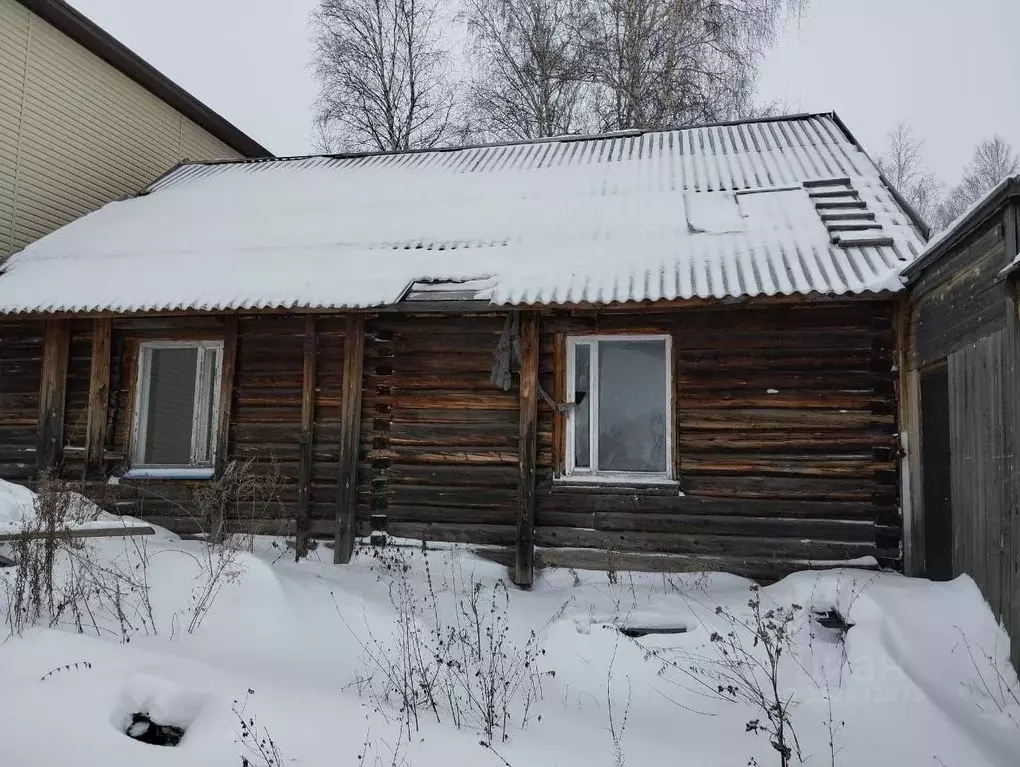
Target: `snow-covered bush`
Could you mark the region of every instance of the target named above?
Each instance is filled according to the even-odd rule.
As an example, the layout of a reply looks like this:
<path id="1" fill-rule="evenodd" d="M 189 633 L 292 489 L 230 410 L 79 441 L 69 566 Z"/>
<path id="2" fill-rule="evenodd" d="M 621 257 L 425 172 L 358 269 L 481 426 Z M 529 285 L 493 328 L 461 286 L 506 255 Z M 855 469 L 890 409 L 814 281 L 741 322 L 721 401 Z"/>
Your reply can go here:
<path id="1" fill-rule="evenodd" d="M 23 493 L 30 499 L 14 531 L 21 534 L 8 544 L 15 566 L 3 582 L 6 600 L 5 619 L 12 634 L 19 635 L 30 626 L 40 624 L 51 626 L 68 622 L 80 632 L 113 635 L 126 643 L 135 633 L 157 634 L 149 588 L 149 557 L 145 538 L 125 538 L 123 555 L 114 558 L 97 556 L 95 542 L 70 535 L 77 528 L 112 517 L 75 490 L 76 485 L 46 475 L 40 479 L 37 494 Z"/>
<path id="2" fill-rule="evenodd" d="M 541 694 L 541 673 L 537 662 L 544 653 L 533 630 L 522 643 L 512 637 L 508 617 L 510 592 L 501 580 L 489 586 L 470 576 L 465 577 L 457 564 L 449 564 L 443 575 L 443 589 L 436 586 L 427 553 L 423 553 L 426 589 L 416 589 L 402 552 L 381 554 L 379 561 L 392 578 L 389 585 L 390 599 L 396 614 L 396 627 L 392 636 L 384 640 L 369 633 L 367 641 L 361 640 L 367 672 L 360 684 L 382 703 L 395 703 L 408 726 L 418 730 L 422 716 L 433 715 L 437 721 L 448 720 L 457 727 L 482 733 L 486 743 L 508 740 L 514 730 L 527 726 L 532 706 Z"/>

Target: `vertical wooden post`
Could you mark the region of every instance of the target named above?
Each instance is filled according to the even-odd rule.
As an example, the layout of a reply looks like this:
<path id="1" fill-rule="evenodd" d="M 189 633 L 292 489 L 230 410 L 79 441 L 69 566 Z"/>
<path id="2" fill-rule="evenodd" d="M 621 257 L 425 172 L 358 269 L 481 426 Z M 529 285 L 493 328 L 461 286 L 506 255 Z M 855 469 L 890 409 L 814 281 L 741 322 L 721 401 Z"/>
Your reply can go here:
<path id="1" fill-rule="evenodd" d="M 317 336 L 316 318 L 313 314 L 305 318 L 303 346 L 303 376 L 302 380 L 301 429 L 298 512 L 295 526 L 296 530 L 296 560 L 307 555 L 310 530 L 310 504 L 312 465 L 313 431 L 315 414 L 316 384 Z"/>
<path id="2" fill-rule="evenodd" d="M 37 465 L 40 472 L 49 470 L 59 463 L 62 451 L 67 379 L 70 344 L 70 320 L 49 320 L 45 322 L 43 356 L 40 388 L 37 457 Z"/>
<path id="3" fill-rule="evenodd" d="M 233 396 L 238 344 L 238 315 L 230 315 L 225 318 L 220 386 L 219 408 L 217 427 L 215 467 L 215 475 L 218 480 L 222 478 L 229 459 Z"/>
<path id="4" fill-rule="evenodd" d="M 1004 604 L 999 617 L 1004 617 L 1011 639 L 1011 659 L 1015 668 L 1020 669 L 1020 519 L 1017 511 L 1020 506 L 1020 377 L 1020 300 L 1016 278 L 1006 280 L 1004 288 L 1006 309 L 1003 358 L 1000 371 L 1003 400 L 1003 426 L 1007 439 L 1004 471 L 1007 505 L 1002 517 L 1001 540 L 1006 543 L 1001 574 L 1001 592 L 1010 604 Z M 1005 209 L 1005 240 L 1006 264 L 1020 249 L 1020 203 L 1012 199 Z"/>
<path id="5" fill-rule="evenodd" d="M 566 401 L 567 391 L 567 372 L 568 366 L 566 333 L 558 332 L 554 335 L 553 354 L 554 358 L 553 387 L 554 391 L 552 396 L 555 402 L 562 403 Z M 560 475 L 565 473 L 567 460 L 566 455 L 566 436 L 567 412 L 555 408 L 553 415 L 553 435 L 552 458 L 554 475 Z"/>
<path id="6" fill-rule="evenodd" d="M 220 490 L 219 501 L 216 508 L 212 513 L 213 518 L 209 520 L 211 538 L 215 541 L 222 541 L 226 532 L 224 514 L 230 491 L 225 480 L 230 454 L 230 429 L 232 418 L 233 395 L 238 343 L 238 315 L 228 315 L 225 319 L 222 356 L 214 474 L 214 480 Z"/>
<path id="7" fill-rule="evenodd" d="M 104 470 L 104 459 L 107 424 L 109 409 L 109 397 L 112 333 L 112 320 L 108 318 L 93 319 L 90 375 L 85 450 L 85 467 L 86 475 L 101 475 Z"/>
<path id="8" fill-rule="evenodd" d="M 539 351 L 539 321 L 537 312 L 524 312 L 521 319 L 521 350 L 519 408 L 519 486 L 515 562 L 512 581 L 518 586 L 529 587 L 534 580 L 534 541 L 537 432 Z"/>
<path id="9" fill-rule="evenodd" d="M 339 489 L 334 546 L 334 564 L 348 563 L 353 555 L 356 529 L 357 493 L 357 466 L 359 453 L 365 320 L 362 314 L 352 314 L 347 317 L 344 344 L 344 366 L 342 390 L 341 435 L 339 458 Z"/>

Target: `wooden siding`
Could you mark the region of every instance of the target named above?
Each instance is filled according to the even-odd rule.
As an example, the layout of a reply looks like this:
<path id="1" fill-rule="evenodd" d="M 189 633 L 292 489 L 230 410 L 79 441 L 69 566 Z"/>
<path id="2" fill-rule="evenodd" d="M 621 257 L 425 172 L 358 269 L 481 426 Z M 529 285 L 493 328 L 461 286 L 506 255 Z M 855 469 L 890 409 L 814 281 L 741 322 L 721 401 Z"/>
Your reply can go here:
<path id="1" fill-rule="evenodd" d="M 912 542 L 921 552 L 913 558 L 912 575 L 932 566 L 939 552 L 928 552 L 923 544 L 951 550 L 952 576 L 969 573 L 1012 636 L 1013 662 L 1020 667 L 1020 508 L 1020 389 L 1017 382 L 1020 353 L 1020 316 L 1017 312 L 1016 284 L 1001 277 L 1001 271 L 1020 248 L 1018 205 L 1015 199 L 988 208 L 973 229 L 958 235 L 959 241 L 919 276 L 910 293 L 906 386 L 916 388 L 930 366 L 948 363 L 948 416 L 950 424 L 951 542 L 941 538 L 950 534 L 927 529 L 930 524 L 938 524 L 939 503 L 923 496 L 923 457 L 916 448 L 908 455 L 914 490 Z M 908 444 L 919 445 L 923 426 L 918 398 L 908 398 Z"/>
<path id="2" fill-rule="evenodd" d="M 1009 504 L 1008 457 L 1011 446 L 1011 436 L 1004 422 L 1006 381 L 1001 373 L 1005 355 L 1005 332 L 999 331 L 950 355 L 948 363 L 949 373 L 951 449 L 953 573 L 969 573 L 982 591 L 993 613 L 1014 639 L 1020 636 L 1020 603 L 1016 596 L 1020 583 L 1016 581 L 1016 565 L 1020 558 L 1015 531 L 1020 528 L 1020 510 Z"/>
<path id="3" fill-rule="evenodd" d="M 913 289 L 914 313 L 911 361 L 916 368 L 944 358 L 955 349 L 1002 329 L 1005 317 L 1002 280 L 998 274 L 1007 262 L 1002 219 L 1000 215 L 991 219 L 972 236 L 967 244 L 942 261 L 921 279 Z"/>
<path id="4" fill-rule="evenodd" d="M 42 368 L 44 325 L 40 322 L 17 322 L 1 321 L 0 326 L 0 478 L 16 482 L 29 482 L 35 477 L 39 414 L 39 396 Z"/>
<path id="5" fill-rule="evenodd" d="M 237 158 L 240 154 L 210 135 L 153 94 L 13 0 L 0 0 L 0 259 L 66 223 L 124 195 L 135 193 L 181 159 Z"/>
<path id="6" fill-rule="evenodd" d="M 893 304 L 877 302 L 759 309 L 733 307 L 672 313 L 577 315 L 557 314 L 543 322 L 542 382 L 549 392 L 557 389 L 552 358 L 557 336 L 574 333 L 671 333 L 674 347 L 674 428 L 681 494 L 670 488 L 572 486 L 554 483 L 552 439 L 556 427 L 551 408 L 541 403 L 537 544 L 548 546 L 584 546 L 621 551 L 652 551 L 720 558 L 732 570 L 756 573 L 777 570 L 776 560 L 804 559 L 829 560 L 874 556 L 884 565 L 899 566 L 901 529 L 896 457 L 896 399 L 893 371 Z"/>

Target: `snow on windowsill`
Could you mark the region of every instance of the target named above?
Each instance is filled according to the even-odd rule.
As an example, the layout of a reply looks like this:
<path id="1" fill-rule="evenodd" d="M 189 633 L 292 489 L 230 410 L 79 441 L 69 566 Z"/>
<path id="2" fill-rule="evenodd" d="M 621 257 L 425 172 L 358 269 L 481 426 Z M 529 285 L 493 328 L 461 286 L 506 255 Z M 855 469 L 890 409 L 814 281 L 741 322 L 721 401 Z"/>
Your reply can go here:
<path id="1" fill-rule="evenodd" d="M 553 485 L 554 489 L 568 489 L 572 487 L 590 488 L 595 487 L 605 487 L 609 489 L 620 489 L 634 487 L 640 487 L 644 489 L 656 489 L 675 490 L 678 496 L 685 495 L 681 489 L 679 481 L 663 476 L 643 476 L 639 474 L 620 475 L 600 474 L 598 475 L 565 475 L 553 478 Z"/>
<path id="2" fill-rule="evenodd" d="M 168 468 L 134 468 L 122 475 L 119 479 L 186 479 L 191 480 L 212 479 L 215 470 L 210 467 L 197 467 L 193 468 L 179 467 L 172 467 Z"/>

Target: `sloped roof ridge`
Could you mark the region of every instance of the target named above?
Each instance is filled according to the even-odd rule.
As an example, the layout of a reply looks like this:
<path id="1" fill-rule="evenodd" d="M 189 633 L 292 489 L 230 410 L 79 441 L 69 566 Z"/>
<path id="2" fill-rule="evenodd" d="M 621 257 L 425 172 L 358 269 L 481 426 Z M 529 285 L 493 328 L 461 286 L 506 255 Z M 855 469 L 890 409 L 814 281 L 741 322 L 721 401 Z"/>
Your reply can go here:
<path id="1" fill-rule="evenodd" d="M 192 161 L 183 162 L 150 185 L 150 189 L 176 170 L 185 167 L 297 162 L 320 159 L 336 160 L 435 153 L 449 153 L 471 150 L 553 143 L 585 142 L 660 133 L 672 133 L 711 128 L 769 123 L 790 122 L 821 118 L 831 118 L 852 145 L 861 146 L 834 111 L 787 114 L 769 117 L 738 119 L 663 128 L 635 128 L 588 134 L 568 134 L 530 139 L 511 140 L 400 150 L 374 150 L 265 157 Z"/>

